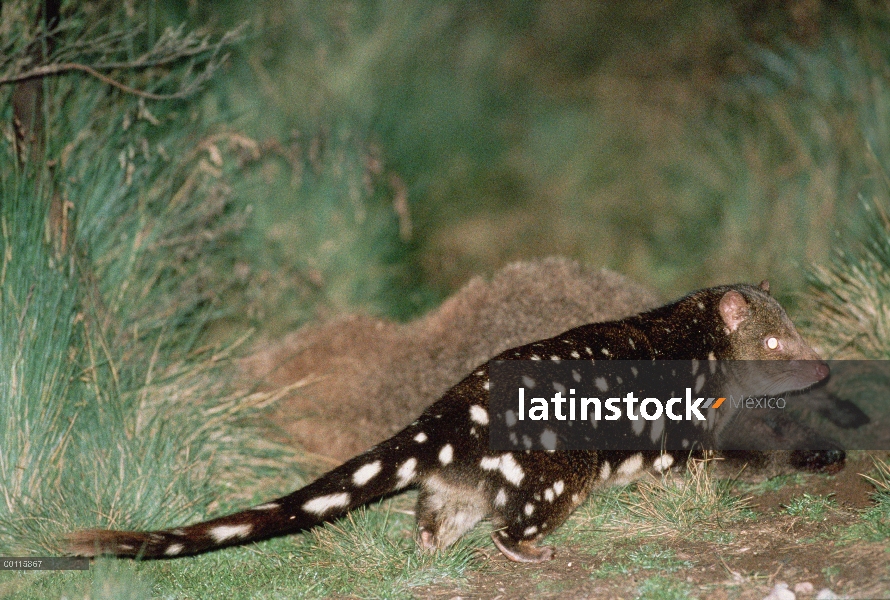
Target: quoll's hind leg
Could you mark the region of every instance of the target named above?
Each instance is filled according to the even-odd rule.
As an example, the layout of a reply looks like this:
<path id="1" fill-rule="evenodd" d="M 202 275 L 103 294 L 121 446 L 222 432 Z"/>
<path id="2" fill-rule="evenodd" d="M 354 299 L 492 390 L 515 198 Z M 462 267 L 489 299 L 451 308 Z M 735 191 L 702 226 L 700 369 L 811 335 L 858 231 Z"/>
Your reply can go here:
<path id="1" fill-rule="evenodd" d="M 431 551 L 448 547 L 486 516 L 489 512 L 485 494 L 480 489 L 449 482 L 438 476 L 431 476 L 422 485 L 419 493 L 416 511 L 420 545 L 424 550 Z"/>

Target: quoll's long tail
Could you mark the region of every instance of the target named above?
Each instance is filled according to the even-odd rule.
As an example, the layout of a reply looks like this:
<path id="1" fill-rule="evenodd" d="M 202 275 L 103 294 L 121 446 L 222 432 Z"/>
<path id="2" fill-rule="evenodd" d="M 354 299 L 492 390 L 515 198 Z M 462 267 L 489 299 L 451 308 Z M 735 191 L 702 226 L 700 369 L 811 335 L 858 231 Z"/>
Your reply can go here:
<path id="1" fill-rule="evenodd" d="M 165 558 L 197 554 L 225 547 L 243 544 L 298 532 L 340 516 L 352 509 L 411 484 L 425 468 L 422 457 L 412 451 L 411 427 L 401 433 L 336 468 L 309 485 L 281 498 L 240 512 L 181 528 L 146 532 L 103 530 L 87 530 L 74 533 L 67 537 L 70 553 L 81 556 L 111 555 L 120 557 Z"/>

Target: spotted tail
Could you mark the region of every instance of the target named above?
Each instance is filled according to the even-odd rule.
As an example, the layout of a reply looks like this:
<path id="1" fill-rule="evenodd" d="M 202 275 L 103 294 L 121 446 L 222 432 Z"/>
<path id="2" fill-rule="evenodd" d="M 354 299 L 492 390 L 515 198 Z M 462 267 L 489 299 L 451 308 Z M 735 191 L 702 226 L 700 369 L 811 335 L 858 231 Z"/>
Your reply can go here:
<path id="1" fill-rule="evenodd" d="M 74 533 L 67 537 L 69 551 L 74 555 L 85 556 L 107 555 L 149 559 L 191 555 L 299 532 L 340 516 L 352 509 L 414 483 L 426 468 L 421 455 L 412 451 L 412 432 L 411 427 L 327 473 L 311 484 L 288 495 L 237 513 L 180 528 L 147 532 L 104 530 L 87 530 Z"/>

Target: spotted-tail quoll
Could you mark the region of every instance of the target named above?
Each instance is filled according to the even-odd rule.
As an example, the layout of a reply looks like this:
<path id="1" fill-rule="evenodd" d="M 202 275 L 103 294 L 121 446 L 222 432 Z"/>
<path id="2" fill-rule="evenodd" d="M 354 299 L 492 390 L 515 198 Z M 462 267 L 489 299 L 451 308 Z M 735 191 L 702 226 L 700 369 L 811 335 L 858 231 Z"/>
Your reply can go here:
<path id="1" fill-rule="evenodd" d="M 566 520 L 572 511 L 598 486 L 653 469 L 659 472 L 686 459 L 659 451 L 530 451 L 492 452 L 489 443 L 489 380 L 487 363 L 475 369 L 399 433 L 337 467 L 314 482 L 290 494 L 243 511 L 188 526 L 149 532 L 89 530 L 71 534 L 68 539 L 73 554 L 88 556 L 100 554 L 150 559 L 186 556 L 298 532 L 337 518 L 374 499 L 414 486 L 419 488 L 416 514 L 420 547 L 431 551 L 449 546 L 485 517 L 491 519 L 494 545 L 510 560 L 537 563 L 552 558 L 554 549 L 537 543 Z M 496 360 L 531 360 L 556 357 L 561 360 L 609 359 L 734 360 L 770 359 L 811 361 L 809 370 L 796 369 L 793 377 L 785 377 L 787 389 L 803 389 L 827 378 L 829 369 L 803 340 L 779 304 L 770 295 L 766 281 L 759 286 L 742 285 L 721 286 L 697 291 L 671 304 L 622 320 L 576 327 L 558 336 L 505 351 Z"/>

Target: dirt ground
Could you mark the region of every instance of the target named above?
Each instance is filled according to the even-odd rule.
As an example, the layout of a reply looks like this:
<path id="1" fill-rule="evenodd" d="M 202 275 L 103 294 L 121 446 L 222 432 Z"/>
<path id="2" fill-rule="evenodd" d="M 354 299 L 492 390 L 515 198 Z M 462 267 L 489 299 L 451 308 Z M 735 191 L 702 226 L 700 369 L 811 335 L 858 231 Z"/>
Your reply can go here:
<path id="1" fill-rule="evenodd" d="M 592 578 L 590 573 L 608 565 L 611 557 L 592 554 L 579 547 L 560 547 L 554 560 L 541 565 L 516 564 L 495 553 L 489 556 L 483 568 L 472 573 L 466 587 L 430 587 L 416 591 L 420 598 L 488 598 L 492 599 L 545 598 L 609 599 L 651 597 L 639 589 L 646 579 L 661 576 L 683 587 L 690 598 L 761 600 L 781 581 L 791 587 L 807 582 L 813 591 L 797 593 L 797 598 L 813 598 L 825 587 L 844 598 L 890 598 L 890 549 L 886 543 L 833 541 L 831 532 L 860 520 L 856 512 L 872 505 L 870 494 L 875 490 L 858 474 L 872 470 L 868 456 L 858 456 L 834 476 L 802 475 L 775 491 L 752 492 L 751 506 L 758 514 L 757 519 L 729 525 L 733 540 L 727 544 L 685 539 L 674 543 L 657 540 L 660 546 L 673 549 L 677 561 L 688 561 L 693 566 L 666 574 L 648 568 L 620 576 Z M 828 511 L 824 520 L 813 521 L 799 516 L 790 516 L 784 508 L 794 498 L 804 494 L 830 496 L 837 502 L 837 509 Z M 660 598 L 682 597 L 663 592 L 653 596 Z M 641 545 L 640 540 L 632 540 L 627 545 Z"/>

